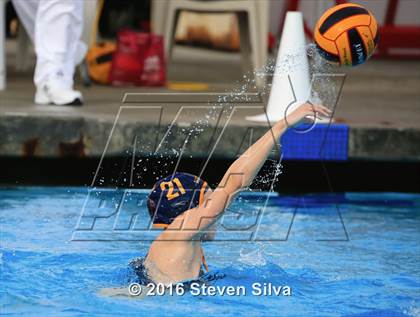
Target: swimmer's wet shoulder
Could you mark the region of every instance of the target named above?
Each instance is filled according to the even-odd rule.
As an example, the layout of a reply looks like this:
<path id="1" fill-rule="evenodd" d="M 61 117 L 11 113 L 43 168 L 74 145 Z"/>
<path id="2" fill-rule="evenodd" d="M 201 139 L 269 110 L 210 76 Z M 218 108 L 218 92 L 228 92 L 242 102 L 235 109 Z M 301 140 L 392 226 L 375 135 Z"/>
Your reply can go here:
<path id="1" fill-rule="evenodd" d="M 148 198 L 148 208 L 154 227 L 165 229 L 151 245 L 148 253 L 143 263 L 148 278 L 155 283 L 172 284 L 183 281 L 197 279 L 207 267 L 201 242 L 215 237 L 215 223 L 238 192 L 242 189 L 249 186 L 274 147 L 287 128 L 299 122 L 307 116 L 330 116 L 331 112 L 323 106 L 306 103 L 300 106 L 283 120 L 278 122 L 264 135 L 240 156 L 228 169 L 216 189 L 212 191 L 206 182 L 198 177 L 187 173 L 176 173 L 159 180 L 153 188 Z"/>

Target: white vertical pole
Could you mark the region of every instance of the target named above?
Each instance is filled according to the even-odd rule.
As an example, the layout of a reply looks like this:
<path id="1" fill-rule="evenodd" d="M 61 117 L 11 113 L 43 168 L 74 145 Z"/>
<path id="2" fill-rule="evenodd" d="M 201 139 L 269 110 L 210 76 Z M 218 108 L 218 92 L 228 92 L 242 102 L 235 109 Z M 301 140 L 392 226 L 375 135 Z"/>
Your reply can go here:
<path id="1" fill-rule="evenodd" d="M 96 16 L 101 13 L 97 11 L 99 10 L 99 8 L 98 4 L 99 4 L 97 0 L 90 0 L 86 1 L 86 0 L 84 2 L 84 7 L 83 14 L 84 12 L 83 21 L 83 25 L 82 40 L 89 48 L 92 43 L 95 43 L 99 40 L 96 38 L 92 38 L 92 36 L 97 36 L 97 34 L 93 34 L 92 29 L 93 31 L 94 25 L 95 23 L 100 21 L 96 21 Z M 100 27 L 97 24 L 96 27 Z"/>
<path id="2" fill-rule="evenodd" d="M 5 15 L 5 11 L 6 1 L 4 0 L 0 0 L 0 91 L 5 89 L 6 85 L 6 42 L 5 44 L 6 37 L 5 20 L 6 22 Z"/>

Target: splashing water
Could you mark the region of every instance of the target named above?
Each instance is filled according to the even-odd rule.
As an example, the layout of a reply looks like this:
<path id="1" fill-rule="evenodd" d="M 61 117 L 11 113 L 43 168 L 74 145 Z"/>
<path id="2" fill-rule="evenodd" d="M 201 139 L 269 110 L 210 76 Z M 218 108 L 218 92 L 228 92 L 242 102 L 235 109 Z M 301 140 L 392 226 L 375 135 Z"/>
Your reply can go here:
<path id="1" fill-rule="evenodd" d="M 153 178 L 157 180 L 172 172 L 171 168 L 183 154 L 183 150 L 195 142 L 201 142 L 200 137 L 209 129 L 214 129 L 215 124 L 224 123 L 234 110 L 237 102 L 247 100 L 249 92 L 258 92 L 263 100 L 269 100 L 271 88 L 271 80 L 276 68 L 281 67 L 287 69 L 295 66 L 299 56 L 288 56 L 280 65 L 276 65 L 276 60 L 272 57 L 262 68 L 245 73 L 242 78 L 235 83 L 234 88 L 219 96 L 216 102 L 208 104 L 207 110 L 199 116 L 195 122 L 172 127 L 166 132 L 168 137 L 173 137 L 178 133 L 184 136 L 184 141 L 180 148 L 174 148 L 170 146 L 168 140 L 162 143 L 162 148 L 152 156 L 162 159 L 153 173 Z M 324 60 L 317 51 L 315 44 L 309 44 L 306 48 L 309 61 L 309 67 L 312 80 L 310 99 L 312 103 L 322 104 L 331 109 L 335 108 L 342 82 L 344 77 L 338 77 L 340 69 Z M 267 165 L 269 166 L 256 177 L 251 187 L 260 187 L 267 188 L 282 172 L 280 153 L 277 153 L 276 157 L 269 159 Z M 150 169 L 151 161 L 147 158 L 138 158 L 131 172 L 121 170 L 120 176 L 112 178 L 119 188 L 119 180 L 128 180 L 131 173 L 136 184 L 144 184 L 145 173 Z M 105 186 L 104 178 L 100 178 L 98 186 Z M 262 79 L 266 84 L 257 86 L 257 81 Z M 152 147 L 151 144 L 140 144 L 137 146 Z M 133 156 L 131 151 L 127 151 L 127 157 Z"/>

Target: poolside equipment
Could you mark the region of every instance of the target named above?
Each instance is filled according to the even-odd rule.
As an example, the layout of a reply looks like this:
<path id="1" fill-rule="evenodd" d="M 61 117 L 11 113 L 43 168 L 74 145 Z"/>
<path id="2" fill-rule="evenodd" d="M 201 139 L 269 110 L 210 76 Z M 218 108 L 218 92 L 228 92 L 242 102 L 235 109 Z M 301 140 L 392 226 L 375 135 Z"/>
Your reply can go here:
<path id="1" fill-rule="evenodd" d="M 153 217 L 153 223 L 154 227 L 158 227 L 165 228 L 179 215 L 187 210 L 197 206 L 203 202 L 205 192 L 209 188 L 206 182 L 194 175 L 186 173 L 181 173 L 177 172 L 162 179 L 157 182 L 149 195 L 147 203 L 150 215 Z"/>
<path id="2" fill-rule="evenodd" d="M 366 9 L 362 6 L 357 4 L 347 3 L 332 7 L 323 14 L 316 24 L 314 32 L 314 39 L 320 55 L 329 61 L 340 65 L 355 66 L 362 64 L 372 55 L 377 45 L 379 38 L 378 26 L 375 17 Z"/>
<path id="3" fill-rule="evenodd" d="M 131 85 L 146 86 L 163 86 L 166 82 L 166 67 L 164 59 L 163 44 L 163 37 L 152 33 L 138 32 L 129 29 L 125 29 L 118 32 L 117 41 L 117 48 L 112 58 L 112 64 L 109 78 L 112 85 L 117 86 Z"/>
<path id="4" fill-rule="evenodd" d="M 189 12 L 216 14 L 228 12 L 229 13 L 234 13 L 237 17 L 240 36 L 240 46 L 242 61 L 242 65 L 245 73 L 249 71 L 250 65 L 252 70 L 256 69 L 258 70 L 263 68 L 267 60 L 268 33 L 269 29 L 269 1 L 235 0 L 203 1 L 189 0 L 161 0 L 157 1 L 152 1 L 152 29 L 155 33 L 164 35 L 165 41 L 165 56 L 168 64 L 171 63 L 175 31 L 179 21 L 181 11 L 191 11 Z M 256 82 L 260 87 L 264 85 L 264 78 L 256 76 Z"/>
<path id="5" fill-rule="evenodd" d="M 348 155 L 349 131 L 349 126 L 345 124 L 339 124 L 335 123 L 330 125 L 326 124 L 319 124 L 312 126 L 312 124 L 302 124 L 296 127 L 299 131 L 305 131 L 305 133 L 296 133 L 296 131 L 289 129 L 283 136 L 281 140 L 282 150 L 282 159 L 285 160 L 325 161 L 348 161 Z"/>
<path id="6" fill-rule="evenodd" d="M 191 82 L 173 81 L 169 81 L 167 84 L 167 88 L 171 90 L 180 91 L 208 91 L 209 89 L 209 85 L 208 83 L 198 82 Z"/>
<path id="7" fill-rule="evenodd" d="M 284 116 L 292 111 L 298 106 L 308 100 L 310 93 L 310 82 L 308 61 L 303 23 L 302 12 L 288 12 L 286 16 L 281 39 L 279 51 L 277 57 L 269 99 L 265 113 L 259 115 L 246 117 L 248 121 L 267 122 L 267 120 L 274 122 L 284 118 Z"/>
<path id="8" fill-rule="evenodd" d="M 123 29 L 118 32 L 117 41 L 97 41 L 99 24 L 100 17 L 104 7 L 104 0 L 98 0 L 95 21 L 93 24 L 90 39 L 90 47 L 86 57 L 86 63 L 89 79 L 101 84 L 111 84 L 117 86 L 128 85 L 151 86 L 164 86 L 166 82 L 166 67 L 164 59 L 163 40 L 162 36 L 151 33 L 138 32 L 127 29 Z M 82 78 L 86 85 L 89 85 L 89 81 L 85 78 Z"/>
<path id="9" fill-rule="evenodd" d="M 99 0 L 96 4 L 96 10 L 94 20 L 91 24 L 91 33 L 89 37 L 89 48 L 85 60 L 85 64 L 87 68 L 88 78 L 82 77 L 83 81 L 87 87 L 90 85 L 89 79 L 101 84 L 110 84 L 109 76 L 112 64 L 112 57 L 116 50 L 116 43 L 113 41 L 98 41 L 98 36 L 99 22 L 104 6 L 104 0 Z"/>
<path id="10" fill-rule="evenodd" d="M 96 82 L 102 84 L 109 84 L 109 75 L 111 70 L 112 64 L 112 57 L 116 49 L 116 44 L 112 42 L 108 41 L 106 42 L 101 42 L 96 44 L 90 48 L 87 54 L 86 59 L 87 68 L 88 68 L 89 77 Z"/>

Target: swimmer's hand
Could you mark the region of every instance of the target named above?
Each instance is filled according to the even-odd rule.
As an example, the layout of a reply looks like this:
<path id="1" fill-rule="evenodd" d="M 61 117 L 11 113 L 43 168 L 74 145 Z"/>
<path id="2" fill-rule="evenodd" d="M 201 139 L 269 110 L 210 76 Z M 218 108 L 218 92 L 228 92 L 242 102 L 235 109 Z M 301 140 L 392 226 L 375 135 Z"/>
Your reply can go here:
<path id="1" fill-rule="evenodd" d="M 295 125 L 303 120 L 308 118 L 313 121 L 317 118 L 328 118 L 332 115 L 332 111 L 322 105 L 318 105 L 307 103 L 301 105 L 295 110 L 291 113 L 285 117 L 286 125 L 290 127 Z"/>

